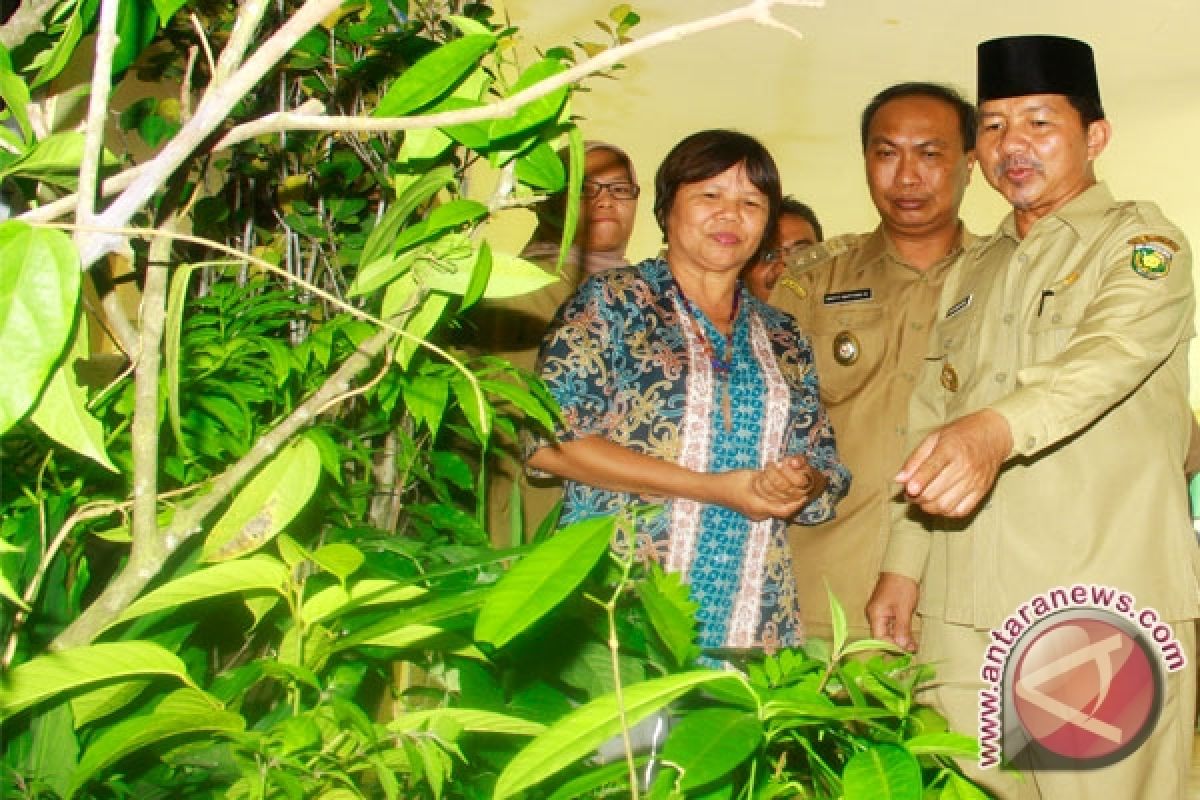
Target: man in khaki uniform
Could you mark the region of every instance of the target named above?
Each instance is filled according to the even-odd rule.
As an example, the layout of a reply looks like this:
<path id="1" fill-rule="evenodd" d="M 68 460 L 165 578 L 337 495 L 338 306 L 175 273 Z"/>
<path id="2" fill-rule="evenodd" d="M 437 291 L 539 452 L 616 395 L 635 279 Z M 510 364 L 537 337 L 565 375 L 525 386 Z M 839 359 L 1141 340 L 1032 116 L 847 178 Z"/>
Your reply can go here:
<path id="1" fill-rule="evenodd" d="M 1195 619 L 1200 613 L 1200 555 L 1191 529 L 1183 467 L 1192 421 L 1188 401 L 1187 343 L 1193 332 L 1194 307 L 1190 251 L 1181 232 L 1150 203 L 1118 203 L 1095 177 L 1093 162 L 1109 141 L 1090 46 L 1062 37 L 1028 36 L 993 40 L 980 45 L 978 159 L 987 179 L 1014 207 L 997 232 L 969 255 L 947 286 L 929 357 L 915 390 L 910 420 L 915 448 L 896 477 L 909 501 L 895 503 L 894 525 L 869 613 L 875 634 L 913 648 L 910 620 L 918 599 L 922 625 L 919 658 L 937 665 L 939 684 L 933 696 L 958 731 L 981 731 L 981 693 L 1001 682 L 982 667 L 1001 642 L 1018 654 L 1040 645 L 1014 617 L 1055 618 L 1036 598 L 1076 585 L 1111 587 L 1131 598 L 1130 609 L 1072 599 L 1081 606 L 1101 606 L 1142 624 L 1138 609 L 1150 609 L 1174 631 L 1176 653 L 1195 653 Z M 1149 660 L 1149 672 L 1161 674 L 1162 711 L 1147 738 L 1115 763 L 1083 769 L 1044 770 L 1040 761 L 1020 780 L 991 768 L 976 773 L 999 797 L 1183 799 L 1186 791 L 1195 698 L 1195 664 L 1169 657 L 1168 627 L 1153 633 L 1163 657 Z M 1104 653 L 1069 663 L 1084 647 L 1076 638 L 1052 664 L 1059 672 L 1048 696 L 1023 693 L 1021 672 L 1006 672 L 1001 690 L 1049 706 L 1057 729 L 1082 741 L 1104 722 L 1109 688 L 1122 678 L 1124 663 Z M 1004 711 L 1005 744 L 1020 722 L 1039 745 L 1038 724 Z M 1082 685 L 1098 693 L 1055 707 L 1053 703 Z M 1036 760 L 1052 757 L 1030 747 Z"/>
<path id="2" fill-rule="evenodd" d="M 769 302 L 794 315 L 811 339 L 817 363 L 822 400 L 833 422 L 841 455 L 855 477 L 849 494 L 838 507 L 836 519 L 818 526 L 793 526 L 790 536 L 804 622 L 809 636 L 830 637 L 826 581 L 846 609 L 854 636 L 867 636 L 864 608 L 878 573 L 889 523 L 888 502 L 895 489 L 892 479 L 907 452 L 904 448 L 908 403 L 946 276 L 972 238 L 957 216 L 974 161 L 975 110 L 952 89 L 928 83 L 905 83 L 883 90 L 867 105 L 862 116 L 861 134 L 868 186 L 882 223 L 873 233 L 844 236 L 788 256 L 788 270 L 776 286 Z"/>

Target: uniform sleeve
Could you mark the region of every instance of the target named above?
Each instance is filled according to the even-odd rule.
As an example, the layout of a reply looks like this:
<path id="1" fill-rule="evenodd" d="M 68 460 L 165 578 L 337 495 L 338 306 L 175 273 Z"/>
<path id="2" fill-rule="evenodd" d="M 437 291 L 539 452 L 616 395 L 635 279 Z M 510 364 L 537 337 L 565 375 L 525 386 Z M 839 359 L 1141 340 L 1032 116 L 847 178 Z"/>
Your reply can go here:
<path id="1" fill-rule="evenodd" d="M 598 279 L 587 280 L 562 306 L 545 334 L 538 359 L 539 375 L 561 408 L 562 418 L 554 433 L 559 441 L 568 441 L 594 435 L 605 435 L 611 426 L 616 382 L 612 373 L 612 355 L 615 344 L 624 340 L 624 326 L 618 309 Z M 526 456 L 551 443 L 547 437 L 535 435 L 526 440 Z"/>
<path id="2" fill-rule="evenodd" d="M 1032 456 L 1086 427 L 1127 396 L 1190 337 L 1194 313 L 1190 250 L 1181 233 L 1172 226 L 1147 224 L 1143 219 L 1139 228 L 1127 228 L 1101 251 L 1105 262 L 1101 279 L 1064 348 L 1054 357 L 1018 371 L 1016 390 L 990 405 L 1007 419 L 1013 436 L 1014 454 Z M 1138 242 L 1149 243 L 1138 253 Z M 1167 270 L 1161 269 L 1164 256 Z"/>

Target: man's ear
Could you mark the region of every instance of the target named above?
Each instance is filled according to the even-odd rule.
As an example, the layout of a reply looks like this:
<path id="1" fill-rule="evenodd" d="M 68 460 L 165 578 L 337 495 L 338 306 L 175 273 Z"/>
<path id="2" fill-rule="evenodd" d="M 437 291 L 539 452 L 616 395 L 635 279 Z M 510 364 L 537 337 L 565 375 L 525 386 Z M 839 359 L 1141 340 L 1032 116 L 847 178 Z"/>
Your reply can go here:
<path id="1" fill-rule="evenodd" d="M 1089 124 L 1086 132 L 1088 156 L 1090 160 L 1094 160 L 1103 152 L 1110 140 L 1112 135 L 1111 125 L 1107 119 L 1100 119 Z"/>

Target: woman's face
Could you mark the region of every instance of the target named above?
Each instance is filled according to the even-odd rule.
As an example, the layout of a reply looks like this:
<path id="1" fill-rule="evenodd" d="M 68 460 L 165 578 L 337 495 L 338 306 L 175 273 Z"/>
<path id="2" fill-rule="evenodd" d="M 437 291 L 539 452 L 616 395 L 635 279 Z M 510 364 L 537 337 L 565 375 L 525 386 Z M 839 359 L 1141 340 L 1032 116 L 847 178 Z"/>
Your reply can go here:
<path id="1" fill-rule="evenodd" d="M 666 227 L 669 256 L 673 267 L 697 269 L 707 272 L 738 272 L 754 255 L 762 240 L 769 213 L 768 197 L 750 182 L 743 164 L 739 163 L 711 178 L 682 185 L 677 189 Z"/>
<path id="2" fill-rule="evenodd" d="M 586 153 L 585 170 L 585 188 L 600 193 L 593 197 L 583 196 L 581 204 L 580 239 L 586 252 L 612 252 L 623 254 L 631 237 L 637 208 L 637 198 L 620 199 L 615 196 L 612 190 L 614 186 L 627 188 L 634 185 L 628 169 L 621 157 L 607 149 L 598 148 Z"/>

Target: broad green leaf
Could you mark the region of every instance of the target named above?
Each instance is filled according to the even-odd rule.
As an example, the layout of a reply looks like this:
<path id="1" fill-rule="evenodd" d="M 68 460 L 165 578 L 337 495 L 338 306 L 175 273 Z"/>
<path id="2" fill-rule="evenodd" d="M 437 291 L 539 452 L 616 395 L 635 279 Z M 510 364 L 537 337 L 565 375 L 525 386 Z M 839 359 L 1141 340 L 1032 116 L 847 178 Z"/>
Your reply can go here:
<path id="1" fill-rule="evenodd" d="M 563 237 L 561 242 L 558 263 L 559 272 L 567 259 L 576 234 L 579 221 L 582 198 L 582 185 L 584 180 L 586 159 L 585 146 L 582 132 L 578 126 L 572 126 L 568 133 L 569 159 L 567 197 L 563 228 Z"/>
<path id="2" fill-rule="evenodd" d="M 574 591 L 607 551 L 615 528 L 616 517 L 608 516 L 584 520 L 568 526 L 514 565 L 492 590 L 478 617 L 475 630 L 475 638 L 502 647 L 541 618 Z"/>
<path id="3" fill-rule="evenodd" d="M 84 147 L 83 133 L 63 132 L 54 134 L 38 142 L 22 156 L 0 171 L 0 178 L 23 177 L 47 182 L 65 188 L 74 189 L 78 180 L 78 174 Z M 106 151 L 103 160 L 106 166 L 116 164 L 115 158 Z"/>
<path id="4" fill-rule="evenodd" d="M 580 798 L 598 796 L 592 794 L 593 790 L 604 788 L 609 792 L 619 787 L 623 791 L 628 791 L 629 768 L 625 760 L 621 759 L 603 766 L 591 767 L 585 772 L 561 785 L 546 800 L 576 800 Z M 636 756 L 634 762 L 637 769 L 641 770 L 648 758 L 644 756 Z M 669 775 L 660 773 L 665 778 L 673 777 L 673 772 Z M 648 798 L 651 796 L 642 793 L 642 797 Z M 674 800 L 681 796 L 675 795 L 670 800 Z"/>
<path id="5" fill-rule="evenodd" d="M 491 271 L 484 297 L 491 299 L 511 297 L 535 291 L 556 282 L 559 278 L 523 258 L 503 253 L 493 253 Z M 445 291 L 452 291 L 440 286 Z"/>
<path id="6" fill-rule="evenodd" d="M 384 255 L 363 266 L 347 291 L 351 297 L 363 295 L 389 284 L 405 274 L 424 253 L 422 248 L 397 255 Z"/>
<path id="7" fill-rule="evenodd" d="M 177 445 L 184 458 L 192 458 L 182 430 L 179 391 L 181 362 L 181 342 L 184 312 L 187 301 L 187 291 L 190 278 L 197 265 L 183 265 L 172 275 L 168 293 L 164 332 L 163 357 L 168 419 Z"/>
<path id="8" fill-rule="evenodd" d="M 527 390 L 507 381 L 485 379 L 480 381 L 481 388 L 488 393 L 502 397 L 527 416 L 535 420 L 548 430 L 553 430 L 555 426 L 554 414 L 535 396 Z"/>
<path id="9" fill-rule="evenodd" d="M 0 348 L 4 361 L 4 379 L 0 384 L 0 434 L 6 432 L 30 410 L 63 351 L 74 325 L 80 293 L 81 270 L 78 253 L 68 236 L 60 231 L 30 227 L 18 221 L 0 222 Z"/>
<path id="10" fill-rule="evenodd" d="M 432 626 L 436 623 L 453 620 L 458 624 L 483 604 L 490 590 L 473 588 L 460 591 L 406 608 L 395 616 L 373 624 L 361 630 L 341 638 L 336 642 L 336 649 L 340 651 L 366 644 L 384 644 L 395 647 L 406 646 L 411 636 L 427 637 L 428 631 L 420 630 L 418 626 Z"/>
<path id="11" fill-rule="evenodd" d="M 158 27 L 159 20 L 155 4 L 147 0 L 123 0 L 118 6 L 117 27 L 117 44 L 114 50 L 112 68 L 114 74 L 120 74 L 130 66 L 153 39 Z"/>
<path id="12" fill-rule="evenodd" d="M 403 116 L 417 110 L 435 100 L 454 86 L 474 69 L 480 58 L 491 50 L 495 43 L 495 37 L 490 34 L 472 34 L 444 44 L 420 59 L 403 73 L 390 87 L 371 115 L 377 117 L 390 117 Z"/>
<path id="13" fill-rule="evenodd" d="M 22 765 L 34 782 L 44 787 L 51 788 L 59 795 L 68 795 L 73 775 L 77 770 L 79 754 L 79 740 L 76 735 L 69 706 L 65 701 L 41 706 L 30 721 L 29 730 L 31 744 L 26 764 Z"/>
<path id="14" fill-rule="evenodd" d="M 460 313 L 474 306 L 483 296 L 491 274 L 493 260 L 490 245 L 485 241 L 480 244 L 477 258 L 470 274 L 470 279 L 463 293 L 460 305 Z"/>
<path id="15" fill-rule="evenodd" d="M 419 128 L 413 130 L 405 131 L 402 145 L 395 158 L 397 162 L 404 163 L 436 159 L 444 153 L 453 143 L 452 138 L 438 128 Z"/>
<path id="16" fill-rule="evenodd" d="M 409 217 L 416 209 L 429 200 L 441 189 L 456 182 L 455 170 L 450 166 L 442 166 L 425 173 L 415 179 L 403 191 L 399 191 L 396 199 L 370 233 L 364 245 L 359 264 L 368 265 L 393 250 L 393 243 Z"/>
<path id="17" fill-rule="evenodd" d="M 843 773 L 843 788 L 845 800 L 922 800 L 923 789 L 920 767 L 915 757 L 901 746 L 889 744 L 879 744 L 855 754 L 847 763 Z"/>
<path id="18" fill-rule="evenodd" d="M 451 15 L 444 18 L 453 24 L 465 35 L 491 35 L 489 28 L 485 25 L 477 20 L 472 18 L 458 15 Z"/>
<path id="19" fill-rule="evenodd" d="M 153 0 L 154 6 L 161 23 L 165 27 L 173 15 L 186 4 L 186 0 Z"/>
<path id="20" fill-rule="evenodd" d="M 444 294 L 434 292 L 426 295 L 416 311 L 405 324 L 404 329 L 412 337 L 405 337 L 397 346 L 397 362 L 402 368 L 407 369 L 413 356 L 420 345 L 417 340 L 424 340 L 434 329 L 449 304 L 449 297 Z"/>
<path id="21" fill-rule="evenodd" d="M 363 552 L 349 543 L 332 543 L 321 547 L 311 553 L 312 560 L 323 569 L 332 574 L 342 583 L 362 566 L 365 560 Z"/>
<path id="22" fill-rule="evenodd" d="M 695 643 L 697 603 L 688 598 L 688 588 L 681 580 L 678 574 L 665 572 L 656 564 L 651 564 L 647 579 L 638 584 L 637 591 L 649 618 L 652 627 L 674 660 L 676 667 L 681 667 L 692 660 L 699 650 Z"/>
<path id="23" fill-rule="evenodd" d="M 989 800 L 990 796 L 964 777 L 949 771 L 947 781 L 938 797 L 938 800 Z"/>
<path id="24" fill-rule="evenodd" d="M 596 699 L 568 713 L 526 746 L 509 762 L 497 780 L 493 800 L 503 800 L 537 784 L 568 766 L 592 754 L 601 743 L 620 731 L 621 717 L 615 695 L 610 694 Z M 717 681 L 741 680 L 729 673 L 709 670 L 702 670 L 671 675 L 627 687 L 623 691 L 626 724 L 632 726 L 694 688 Z"/>
<path id="25" fill-rule="evenodd" d="M 867 652 L 877 651 L 890 653 L 901 654 L 905 651 L 894 643 L 886 640 L 870 639 L 863 639 L 846 644 L 840 652 L 844 656 Z"/>
<path id="26" fill-rule="evenodd" d="M 39 71 L 30 85 L 30 89 L 35 89 L 60 74 L 72 57 L 83 33 L 84 23 L 78 11 L 73 11 L 62 32 L 54 41 L 52 49 L 35 59 L 31 67 L 40 67 Z"/>
<path id="27" fill-rule="evenodd" d="M 216 699 L 197 689 L 178 689 L 165 697 L 152 709 L 146 713 L 124 719 L 106 728 L 93 739 L 82 757 L 71 788 L 72 795 L 121 758 L 135 751 L 173 737 L 202 733 L 239 733 L 245 729 L 245 720 L 238 714 L 226 711 Z"/>
<path id="28" fill-rule="evenodd" d="M 315 490 L 321 474 L 320 455 L 316 445 L 308 438 L 299 438 L 284 448 L 245 485 L 234 499 L 229 508 L 213 527 L 204 544 L 202 559 L 206 561 L 223 561 L 232 559 L 257 549 L 272 539 L 285 528 L 307 503 Z"/>
<path id="29" fill-rule="evenodd" d="M 431 710 L 406 712 L 388 724 L 387 729 L 395 734 L 418 730 L 423 727 L 442 720 L 452 720 L 460 730 L 475 732 L 530 736 L 535 736 L 543 732 L 546 726 L 540 723 L 508 715 L 482 710 L 467 708 L 443 708 Z"/>
<path id="30" fill-rule="evenodd" d="M 11 113 L 21 132 L 24 142 L 28 142 L 32 136 L 31 128 L 28 116 L 28 107 L 30 100 L 30 93 L 28 85 L 14 70 L 9 51 L 0 45 L 0 96 Z"/>
<path id="31" fill-rule="evenodd" d="M 31 610 L 14 586 L 9 578 L 0 570 L 0 597 L 3 597 L 26 612 Z"/>
<path id="32" fill-rule="evenodd" d="M 522 133 L 557 117 L 565 102 L 570 89 L 569 86 L 563 86 L 522 106 L 514 116 L 495 120 L 491 125 L 490 136 L 494 139 L 500 139 Z M 545 58 L 534 64 L 524 71 L 507 95 L 512 96 L 566 70 L 563 64 L 556 59 Z"/>
<path id="33" fill-rule="evenodd" d="M 401 251 L 443 232 L 451 230 L 483 218 L 488 212 L 487 206 L 473 200 L 457 199 L 440 205 L 431 210 L 426 218 L 402 231 L 394 243 L 395 250 Z"/>
<path id="34" fill-rule="evenodd" d="M 107 454 L 103 427 L 87 408 L 87 389 L 79 383 L 76 372 L 76 363 L 88 359 L 88 333 L 86 324 L 77 327 L 73 345 L 66 357 L 52 375 L 42 394 L 41 398 L 31 415 L 31 421 L 50 438 L 68 448 L 89 458 L 114 473 L 119 472 Z"/>
<path id="35" fill-rule="evenodd" d="M 848 624 L 846 615 L 843 607 L 831 590 L 826 581 L 826 589 L 831 617 L 831 624 L 833 635 L 832 647 L 833 651 L 833 661 L 841 658 L 848 634 Z"/>
<path id="36" fill-rule="evenodd" d="M 516 172 L 517 178 L 523 183 L 551 193 L 559 192 L 565 188 L 566 174 L 562 161 L 552 147 L 547 142 L 542 142 L 517 160 Z"/>
<path id="37" fill-rule="evenodd" d="M 927 755 L 934 755 L 961 758 L 977 759 L 979 755 L 979 744 L 976 737 L 947 731 L 943 732 L 922 734 L 912 737 L 904 742 L 905 747 L 913 754 L 918 756 Z"/>
<path id="38" fill-rule="evenodd" d="M 69 700 L 76 730 L 92 722 L 127 706 L 152 682 L 148 679 L 122 681 L 110 684 L 103 684 L 93 689 L 76 694 Z"/>
<path id="39" fill-rule="evenodd" d="M 753 714 L 733 709 L 711 708 L 688 713 L 672 730 L 662 751 L 662 760 L 670 762 L 681 770 L 680 788 L 686 790 L 701 786 L 729 773 L 753 754 L 763 740 L 763 725 Z"/>
<path id="40" fill-rule="evenodd" d="M 445 377 L 441 376 L 418 375 L 404 384 L 402 392 L 405 405 L 410 415 L 427 426 L 431 435 L 436 436 L 441 424 L 449 396 L 450 387 Z"/>
<path id="41" fill-rule="evenodd" d="M 371 579 L 356 582 L 347 590 L 340 585 L 330 586 L 316 593 L 304 603 L 301 609 L 301 616 L 309 625 L 326 620 L 335 615 L 348 611 L 376 606 L 405 603 L 427 594 L 427 590 L 414 585 L 402 586 L 391 580 Z"/>
<path id="42" fill-rule="evenodd" d="M 233 593 L 273 592 L 282 593 L 288 581 L 288 569 L 276 559 L 264 554 L 257 554 L 248 558 L 224 562 L 209 566 L 175 579 L 151 591 L 131 604 L 113 624 L 122 622 L 196 601 Z"/>
<path id="43" fill-rule="evenodd" d="M 96 644 L 38 656 L 11 669 L 0 687 L 0 720 L 5 719 L 35 704 L 65 692 L 70 692 L 100 681 L 136 678 L 157 674 L 171 675 L 192 686 L 191 680 L 181 659 L 160 646 L 149 642 L 118 642 Z"/>

